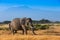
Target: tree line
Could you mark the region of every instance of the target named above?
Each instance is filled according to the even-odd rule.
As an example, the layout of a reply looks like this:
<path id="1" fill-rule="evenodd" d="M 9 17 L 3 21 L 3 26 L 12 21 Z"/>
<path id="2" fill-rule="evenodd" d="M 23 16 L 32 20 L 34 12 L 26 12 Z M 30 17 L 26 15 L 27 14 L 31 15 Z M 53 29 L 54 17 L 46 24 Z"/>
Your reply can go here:
<path id="1" fill-rule="evenodd" d="M 35 20 L 31 21 L 35 24 L 44 23 L 60 23 L 60 21 L 54 21 L 54 22 L 47 19 L 43 19 L 39 20 Z M 2 21 L 4 22 L 0 22 L 0 24 L 7 24 L 11 22 L 12 21 Z"/>

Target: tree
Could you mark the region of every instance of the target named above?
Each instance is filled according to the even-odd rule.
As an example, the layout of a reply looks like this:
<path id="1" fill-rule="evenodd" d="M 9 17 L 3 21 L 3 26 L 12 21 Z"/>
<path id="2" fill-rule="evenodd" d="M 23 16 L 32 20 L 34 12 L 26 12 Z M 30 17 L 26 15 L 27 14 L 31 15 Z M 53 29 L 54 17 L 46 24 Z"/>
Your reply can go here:
<path id="1" fill-rule="evenodd" d="M 4 21 L 3 24 L 7 24 L 11 22 L 12 21 Z"/>
<path id="2" fill-rule="evenodd" d="M 40 19 L 40 23 L 51 23 L 51 21 L 46 19 L 42 19 L 41 21 Z"/>
<path id="3" fill-rule="evenodd" d="M 56 21 L 53 23 L 60 23 L 60 21 Z"/>
<path id="4" fill-rule="evenodd" d="M 33 24 L 37 24 L 41 23 L 37 20 L 33 20 L 33 22 L 32 20 Z"/>

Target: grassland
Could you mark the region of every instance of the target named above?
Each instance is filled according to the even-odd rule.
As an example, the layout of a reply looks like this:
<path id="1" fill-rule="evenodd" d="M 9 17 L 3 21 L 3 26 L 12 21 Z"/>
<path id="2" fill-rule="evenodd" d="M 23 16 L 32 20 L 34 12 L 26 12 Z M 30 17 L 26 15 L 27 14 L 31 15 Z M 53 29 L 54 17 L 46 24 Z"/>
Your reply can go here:
<path id="1" fill-rule="evenodd" d="M 54 26 L 50 26 L 50 29 L 44 30 L 37 30 L 35 31 L 37 35 L 33 35 L 31 31 L 28 31 L 28 35 L 24 35 L 20 34 L 23 32 L 21 31 L 17 31 L 19 32 L 14 35 L 13 36 L 9 30 L 0 30 L 0 40 L 60 40 L 60 25 L 52 25 Z M 4 28 L 2 29 L 8 28 L 8 25 L 4 24 L 6 25 L 0 25 L 0 28 Z"/>

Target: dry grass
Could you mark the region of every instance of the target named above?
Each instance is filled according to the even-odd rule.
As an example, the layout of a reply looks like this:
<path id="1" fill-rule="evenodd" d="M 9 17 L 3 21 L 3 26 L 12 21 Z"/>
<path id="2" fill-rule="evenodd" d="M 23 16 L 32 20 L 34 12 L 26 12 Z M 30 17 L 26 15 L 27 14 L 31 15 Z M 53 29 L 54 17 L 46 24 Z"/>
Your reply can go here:
<path id="1" fill-rule="evenodd" d="M 60 33 L 60 26 L 51 26 L 51 28 L 47 30 L 38 30 L 34 31 L 39 35 L 33 35 L 31 31 L 28 31 L 28 35 L 23 35 L 22 34 L 21 35 L 22 31 L 17 31 L 19 32 L 14 35 L 11 34 L 10 31 L 6 30 L 0 30 L 0 40 L 60 40 L 60 35 L 59 37 Z M 1 25 L 0 27 L 2 28 L 7 27 L 9 26 L 5 25 Z M 53 27 L 53 28 L 52 29 L 52 27 Z M 59 34 L 58 35 L 58 33 L 59 33 Z"/>
<path id="2" fill-rule="evenodd" d="M 1 37 L 0 35 L 0 40 L 60 40 L 60 36 L 52 36 L 42 35 L 38 36 L 40 35 L 2 35 Z"/>
<path id="3" fill-rule="evenodd" d="M 1 30 L 0 33 L 0 40 L 60 40 L 60 36 L 50 35 L 44 35 L 46 34 L 42 35 L 41 35 L 40 31 L 35 31 L 39 34 L 38 35 L 34 35 L 30 34 L 26 35 L 22 35 L 18 33 L 14 35 L 8 33 L 11 33 L 9 31 L 5 31 Z"/>

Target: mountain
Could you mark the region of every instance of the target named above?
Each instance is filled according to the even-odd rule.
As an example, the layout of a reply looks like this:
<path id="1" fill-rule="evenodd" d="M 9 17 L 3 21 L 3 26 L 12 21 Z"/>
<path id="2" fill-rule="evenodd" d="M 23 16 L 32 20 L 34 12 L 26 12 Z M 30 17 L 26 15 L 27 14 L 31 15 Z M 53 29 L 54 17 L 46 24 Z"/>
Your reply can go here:
<path id="1" fill-rule="evenodd" d="M 47 10 L 35 9 L 31 8 L 27 6 L 20 6 L 18 7 L 12 7 L 5 10 L 1 12 L 0 13 L 0 21 L 11 20 L 14 18 L 20 18 L 25 17 L 29 17 L 35 20 L 45 19 L 54 20 L 60 20 L 59 18 L 60 14 L 59 16 L 60 12 L 52 11 Z"/>
<path id="2" fill-rule="evenodd" d="M 19 17 L 19 18 L 26 17 L 30 17 L 30 15 L 34 16 L 31 14 L 33 11 L 33 9 L 26 6 L 20 6 L 18 7 L 12 7 L 5 10 L 1 12 L 0 13 L 1 16 L 0 17 L 1 18 L 4 20 L 11 20 L 11 19 Z M 1 20 L 1 19 L 0 18 L 0 20 Z"/>

